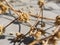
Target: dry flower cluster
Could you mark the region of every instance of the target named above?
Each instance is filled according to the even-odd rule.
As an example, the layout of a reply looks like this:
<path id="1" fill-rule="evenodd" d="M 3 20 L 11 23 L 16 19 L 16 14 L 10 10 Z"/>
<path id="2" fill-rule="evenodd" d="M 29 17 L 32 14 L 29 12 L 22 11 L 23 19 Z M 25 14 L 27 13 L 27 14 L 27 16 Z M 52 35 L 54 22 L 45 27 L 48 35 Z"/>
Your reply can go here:
<path id="1" fill-rule="evenodd" d="M 9 7 L 8 6 L 4 4 L 5 3 L 0 1 L 0 14 L 3 14 L 7 12 Z"/>
<path id="2" fill-rule="evenodd" d="M 16 20 L 21 21 L 19 22 L 24 22 L 29 23 L 31 28 L 30 27 L 30 31 L 25 35 L 20 33 L 21 32 L 16 33 L 16 37 L 15 38 L 14 37 L 15 41 L 19 40 L 23 38 L 23 40 L 25 36 L 28 35 L 34 37 L 35 40 L 34 40 L 30 43 L 27 45 L 34 45 L 39 43 L 43 45 L 48 45 L 49 44 L 56 45 L 57 39 L 60 39 L 60 16 L 57 16 L 56 19 L 52 19 L 40 16 L 41 15 L 38 16 L 34 15 L 30 15 L 26 13 L 21 11 L 17 11 L 17 10 L 13 8 L 15 7 L 13 7 L 5 0 L 2 1 L 2 0 L 0 2 L 0 14 L 6 13 L 6 11 L 10 8 L 13 12 L 19 16 L 19 17 L 14 20 L 8 24 L 8 25 L 4 27 L 1 25 L 0 26 L 0 34 L 1 36 L 4 32 L 4 29 L 7 27 Z M 39 19 L 43 19 L 52 20 L 56 21 L 54 23 L 55 25 L 53 26 L 57 26 L 57 27 L 50 36 L 46 37 L 45 34 L 48 33 L 43 29 L 38 28 L 35 26 L 37 26 L 39 21 L 38 20 Z M 36 17 L 37 18 L 37 23 L 36 21 L 35 25 L 30 24 L 30 22 L 29 19 L 30 21 L 29 17 L 30 18 L 29 16 Z M 38 2 L 39 8 L 42 8 L 43 7 L 45 2 L 43 1 L 45 0 L 39 0 Z M 45 27 L 45 23 L 42 24 L 41 22 L 41 28 L 44 27 Z M 43 38 L 41 39 L 42 36 L 45 36 L 45 38 Z M 3 2 L 3 1 L 7 3 L 5 4 Z M 41 9 L 42 13 L 44 12 L 42 11 Z M 7 7 L 6 5 L 7 4 Z M 9 8 L 8 9 L 8 7 L 9 7 Z M 11 32 L 11 34 L 12 34 L 12 33 Z M 51 42 L 51 40 L 52 40 L 52 41 Z"/>

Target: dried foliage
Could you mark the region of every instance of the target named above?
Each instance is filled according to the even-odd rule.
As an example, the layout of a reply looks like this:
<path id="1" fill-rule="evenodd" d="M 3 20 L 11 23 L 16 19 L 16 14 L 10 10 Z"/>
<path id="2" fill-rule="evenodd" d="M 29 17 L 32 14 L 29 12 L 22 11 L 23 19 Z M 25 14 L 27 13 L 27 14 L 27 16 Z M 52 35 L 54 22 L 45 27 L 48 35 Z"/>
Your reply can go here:
<path id="1" fill-rule="evenodd" d="M 17 41 L 23 38 L 24 35 L 18 32 L 17 34 L 16 32 L 16 36 L 14 40 Z"/>
<path id="2" fill-rule="evenodd" d="M 31 26 L 29 33 L 28 32 L 29 36 L 33 36 L 35 40 L 34 40 L 29 44 L 27 45 L 34 45 L 38 43 L 42 43 L 42 45 L 48 45 L 49 44 L 56 45 L 57 39 L 60 39 L 60 29 L 56 28 L 55 32 L 54 32 L 49 36 L 42 39 L 41 40 L 42 35 L 45 35 L 46 33 L 46 31 L 42 29 L 38 28 L 35 26 L 37 23 L 34 23 L 36 24 L 32 26 L 31 24 L 30 28 Z M 30 21 L 29 17 L 30 19 L 29 15 L 30 16 L 36 17 L 41 19 L 41 18 L 50 20 L 54 20 L 55 22 L 56 25 L 57 23 L 58 27 L 60 24 L 60 16 L 57 16 L 56 19 L 57 20 L 53 19 L 47 18 L 40 16 L 30 15 L 24 12 L 15 10 L 9 3 L 5 1 L 6 2 L 8 6 L 7 6 L 2 2 L 5 0 L 0 0 L 0 14 L 6 13 L 8 10 L 9 7 L 14 13 L 15 11 L 15 15 L 16 14 L 19 16 L 16 20 L 20 21 L 21 22 L 29 22 L 30 25 L 29 19 Z M 16 37 L 14 38 L 15 40 L 16 41 L 21 39 L 25 36 L 27 35 L 21 34 L 19 31 L 17 34 L 16 32 Z M 43 7 L 45 2 L 43 1 L 45 0 L 39 0 L 38 3 L 38 4 L 41 9 Z M 0 26 L 0 35 L 3 35 L 4 31 L 4 28 L 1 24 Z M 45 23 L 44 22 L 41 24 L 41 28 L 44 27 L 45 27 Z M 14 19 L 13 21 L 6 26 L 7 27 L 8 26 L 15 21 Z M 9 34 L 14 35 L 12 33 Z M 43 10 L 44 9 L 42 9 L 42 10 Z M 38 23 L 38 20 L 37 21 Z M 60 28 L 60 27 L 59 27 L 59 28 Z"/>
<path id="3" fill-rule="evenodd" d="M 45 3 L 44 0 L 39 0 L 38 3 L 38 4 L 41 9 L 44 4 Z"/>
<path id="4" fill-rule="evenodd" d="M 2 2 L 0 2 L 0 14 L 6 13 L 7 12 L 9 7 Z"/>
<path id="5" fill-rule="evenodd" d="M 26 13 L 20 13 L 18 20 L 19 21 L 25 22 L 29 21 L 29 15 Z"/>

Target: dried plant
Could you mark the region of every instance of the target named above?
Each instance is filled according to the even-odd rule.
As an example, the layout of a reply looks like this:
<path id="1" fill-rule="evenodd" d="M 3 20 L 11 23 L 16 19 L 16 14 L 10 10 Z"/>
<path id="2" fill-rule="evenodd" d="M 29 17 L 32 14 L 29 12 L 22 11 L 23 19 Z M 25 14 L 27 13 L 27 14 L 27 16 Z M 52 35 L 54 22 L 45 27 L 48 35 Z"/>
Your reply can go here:
<path id="1" fill-rule="evenodd" d="M 18 19 L 20 21 L 25 22 L 29 21 L 29 15 L 26 13 L 20 13 L 20 15 Z"/>
<path id="2" fill-rule="evenodd" d="M 18 32 L 17 34 L 16 32 L 16 36 L 14 40 L 19 40 L 23 38 L 25 36 L 23 34 Z"/>
<path id="3" fill-rule="evenodd" d="M 36 29 L 37 28 L 32 27 L 31 26 L 29 33 L 29 35 L 34 35 L 33 31 L 34 33 Z"/>
<path id="4" fill-rule="evenodd" d="M 3 35 L 4 31 L 4 28 L 1 24 L 0 26 L 0 35 Z"/>
<path id="5" fill-rule="evenodd" d="M 60 16 L 58 16 L 60 15 L 56 16 L 56 20 L 55 24 L 58 25 L 60 25 Z"/>
<path id="6" fill-rule="evenodd" d="M 54 36 L 58 38 L 59 40 L 60 38 L 60 28 L 59 30 Z"/>
<path id="7" fill-rule="evenodd" d="M 45 3 L 44 0 L 39 0 L 38 3 L 38 4 L 41 9 L 44 4 Z"/>
<path id="8" fill-rule="evenodd" d="M 37 31 L 35 34 L 36 40 L 37 40 L 41 39 L 42 33 L 41 31 Z"/>
<path id="9" fill-rule="evenodd" d="M 0 2 L 0 14 L 6 13 L 8 11 L 9 7 L 2 2 Z"/>
<path id="10" fill-rule="evenodd" d="M 34 36 L 36 40 L 40 40 L 42 35 L 44 35 L 46 32 L 43 30 L 39 28 L 34 28 L 32 27 L 29 33 L 29 35 L 33 36 L 33 38 Z"/>
<path id="11" fill-rule="evenodd" d="M 18 21 L 27 22 L 29 21 L 29 14 L 27 13 L 25 13 L 20 10 L 16 10 L 5 0 L 5 1 L 12 11 L 16 13 L 14 14 L 16 14 L 20 17 L 18 17 Z"/>
<path id="12" fill-rule="evenodd" d="M 38 23 L 38 19 L 37 22 L 35 23 L 35 25 L 32 26 L 29 21 L 29 14 L 25 13 L 19 10 L 18 11 L 14 9 L 7 1 L 5 1 L 8 5 L 10 7 L 11 10 L 15 12 L 15 14 L 17 14 L 19 17 L 11 22 L 11 23 L 8 24 L 6 27 L 3 27 L 2 25 L 0 25 L 0 35 L 2 35 L 4 31 L 4 28 L 5 28 L 10 25 L 11 23 L 18 19 L 18 21 L 27 22 L 31 25 L 30 27 L 32 28 L 30 30 L 28 34 L 29 34 L 29 36 L 33 36 L 36 39 L 29 44 L 27 45 L 34 45 L 36 44 L 42 42 L 42 45 L 48 45 L 48 44 L 56 45 L 56 41 L 57 39 L 56 39 L 56 36 L 57 38 L 60 39 L 60 29 L 59 29 L 59 31 L 57 31 L 58 29 L 57 27 L 56 30 L 50 36 L 43 38 L 42 40 L 41 37 L 42 35 L 45 35 L 47 33 L 43 29 L 38 28 L 36 26 L 37 23 Z M 2 1 L 0 1 L 1 3 L 0 3 L 0 15 L 1 13 L 6 13 L 7 10 L 8 10 L 8 7 L 5 4 L 2 3 Z M 53 20 L 56 21 L 58 23 L 59 22 L 59 25 L 60 25 L 60 16 L 59 16 L 59 21 L 57 17 L 56 20 L 54 19 L 43 17 L 39 15 L 40 16 L 30 15 L 31 16 L 37 17 L 39 19 L 39 18 L 47 19 L 47 20 Z M 18 40 L 22 39 L 25 35 L 22 34 L 20 33 L 16 33 L 15 41 Z M 44 4 L 45 3 L 44 0 L 40 0 L 38 2 L 39 7 L 42 8 Z M 45 27 L 45 23 L 42 24 L 42 27 Z M 42 15 L 42 14 L 41 14 Z M 59 27 L 60 28 L 60 27 Z M 12 33 L 11 33 L 12 34 Z"/>
<path id="13" fill-rule="evenodd" d="M 56 41 L 58 40 L 54 39 L 56 38 L 52 36 L 49 40 L 48 43 L 49 44 L 56 45 Z"/>
<path id="14" fill-rule="evenodd" d="M 48 43 L 49 39 L 45 39 L 47 40 L 42 40 L 42 45 L 48 45 Z"/>

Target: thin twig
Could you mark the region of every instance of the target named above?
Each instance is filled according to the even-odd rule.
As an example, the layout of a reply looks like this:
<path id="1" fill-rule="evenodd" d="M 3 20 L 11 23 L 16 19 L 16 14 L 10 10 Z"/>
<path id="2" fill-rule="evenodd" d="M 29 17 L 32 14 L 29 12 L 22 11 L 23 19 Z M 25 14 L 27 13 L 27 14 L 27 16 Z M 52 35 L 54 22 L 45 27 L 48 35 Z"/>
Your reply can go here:
<path id="1" fill-rule="evenodd" d="M 4 30 L 6 28 L 16 20 L 19 18 L 17 18 L 15 19 L 4 27 Z"/>
<path id="2" fill-rule="evenodd" d="M 32 17 L 39 18 L 37 17 L 42 18 L 42 16 L 38 16 L 36 15 L 30 14 Z M 56 21 L 55 20 L 55 19 L 44 17 L 43 18 L 43 19 L 50 20 Z"/>
<path id="3" fill-rule="evenodd" d="M 54 36 L 57 31 L 58 33 L 60 26 L 57 26 L 53 33 L 48 37 L 46 37 L 38 41 L 39 42 L 43 40 L 49 39 L 50 38 Z"/>

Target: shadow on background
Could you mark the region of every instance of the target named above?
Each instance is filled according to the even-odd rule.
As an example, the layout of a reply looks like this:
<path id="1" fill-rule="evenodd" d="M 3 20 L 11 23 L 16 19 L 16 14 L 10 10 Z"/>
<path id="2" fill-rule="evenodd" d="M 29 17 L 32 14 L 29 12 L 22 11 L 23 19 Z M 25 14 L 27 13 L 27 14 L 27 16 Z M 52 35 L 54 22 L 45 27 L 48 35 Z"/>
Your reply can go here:
<path id="1" fill-rule="evenodd" d="M 6 36 L 2 35 L 1 34 L 0 39 L 5 39 L 5 37 Z"/>

